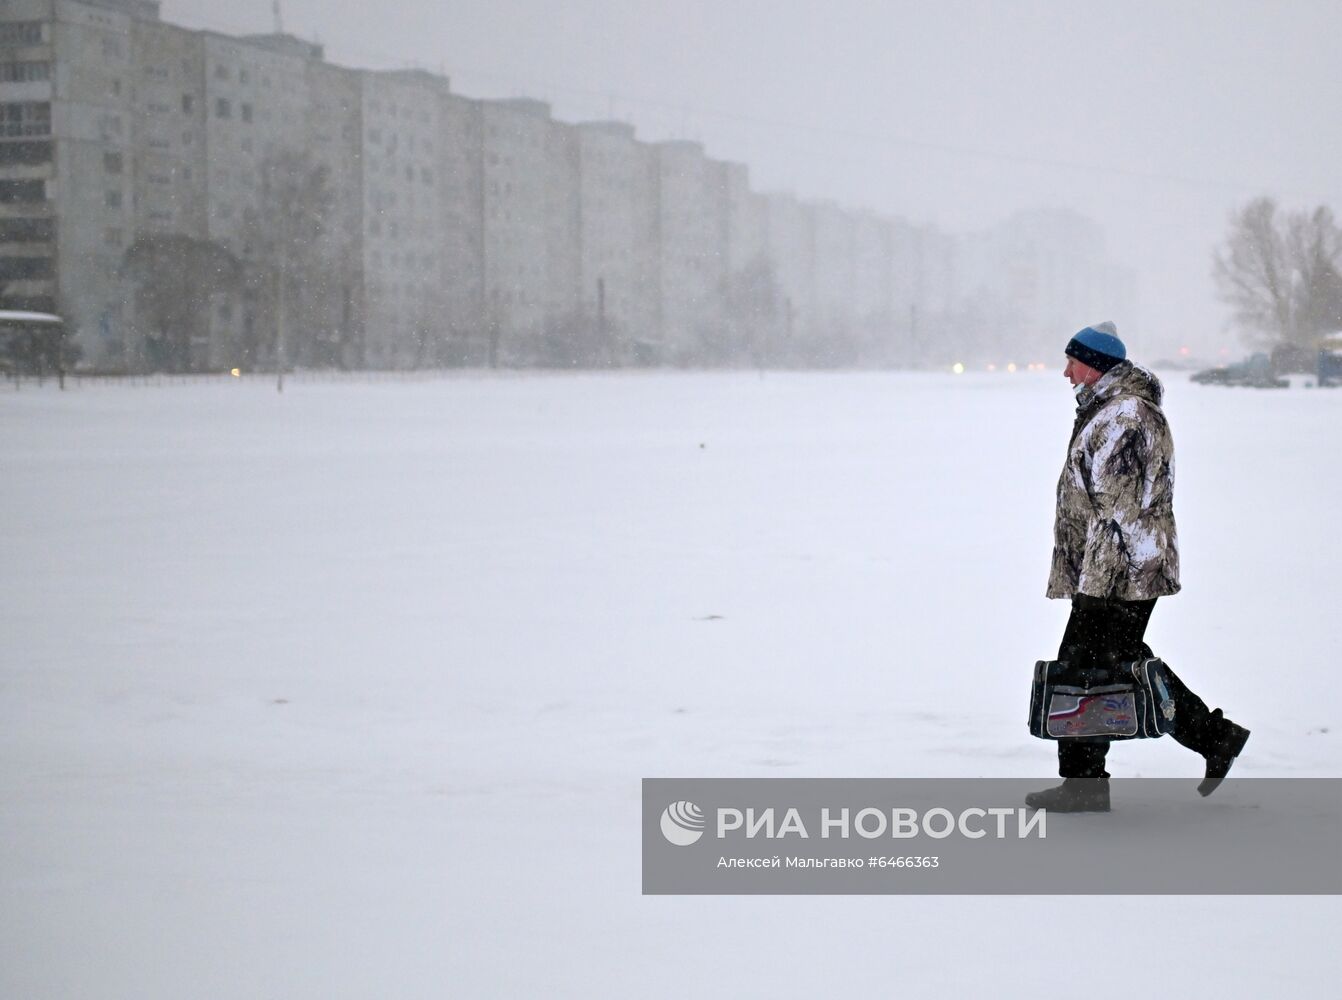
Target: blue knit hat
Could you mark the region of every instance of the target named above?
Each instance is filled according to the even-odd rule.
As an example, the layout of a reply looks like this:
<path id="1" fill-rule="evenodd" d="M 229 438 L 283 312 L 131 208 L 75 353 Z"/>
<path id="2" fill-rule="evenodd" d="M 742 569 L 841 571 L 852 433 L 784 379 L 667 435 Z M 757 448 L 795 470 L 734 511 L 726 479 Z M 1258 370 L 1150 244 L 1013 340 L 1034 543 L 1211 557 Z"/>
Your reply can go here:
<path id="1" fill-rule="evenodd" d="M 1100 372 L 1107 372 L 1121 362 L 1126 359 L 1126 347 L 1117 335 L 1116 325 L 1108 320 L 1082 329 L 1073 336 L 1065 348 L 1065 354 Z"/>

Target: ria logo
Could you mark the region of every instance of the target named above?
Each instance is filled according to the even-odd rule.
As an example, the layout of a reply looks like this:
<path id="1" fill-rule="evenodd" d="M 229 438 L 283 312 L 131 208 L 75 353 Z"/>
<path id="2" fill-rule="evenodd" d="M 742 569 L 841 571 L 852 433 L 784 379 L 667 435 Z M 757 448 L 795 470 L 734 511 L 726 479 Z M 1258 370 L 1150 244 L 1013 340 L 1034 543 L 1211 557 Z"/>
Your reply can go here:
<path id="1" fill-rule="evenodd" d="M 672 844 L 678 846 L 688 846 L 698 841 L 702 835 L 705 827 L 705 819 L 703 811 L 695 804 L 685 799 L 671 804 L 663 811 L 660 822 L 661 831 L 666 839 Z"/>

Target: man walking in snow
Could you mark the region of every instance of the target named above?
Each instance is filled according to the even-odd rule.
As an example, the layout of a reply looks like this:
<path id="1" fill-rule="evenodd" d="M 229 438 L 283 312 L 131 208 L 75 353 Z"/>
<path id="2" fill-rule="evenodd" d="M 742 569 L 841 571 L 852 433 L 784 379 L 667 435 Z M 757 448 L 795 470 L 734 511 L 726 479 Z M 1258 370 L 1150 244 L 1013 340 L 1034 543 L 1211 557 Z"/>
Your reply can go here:
<path id="1" fill-rule="evenodd" d="M 1106 322 L 1081 329 L 1067 344 L 1065 374 L 1077 395 L 1077 411 L 1062 475 L 1058 481 L 1054 547 L 1047 597 L 1070 599 L 1073 605 L 1057 659 L 1086 666 L 1107 666 L 1153 656 L 1142 638 L 1157 599 L 1179 592 L 1179 557 L 1173 508 L 1174 458 L 1172 435 L 1161 407 L 1162 385 L 1152 373 L 1126 359 L 1126 349 L 1112 323 Z M 1170 692 L 1175 704 L 1175 740 L 1206 758 L 1206 773 L 1198 792 L 1208 796 L 1222 781 L 1250 734 L 1207 706 L 1171 673 Z M 1061 812 L 1109 810 L 1108 738 L 1059 740 L 1057 746 L 1062 785 L 1026 796 L 1026 805 Z"/>

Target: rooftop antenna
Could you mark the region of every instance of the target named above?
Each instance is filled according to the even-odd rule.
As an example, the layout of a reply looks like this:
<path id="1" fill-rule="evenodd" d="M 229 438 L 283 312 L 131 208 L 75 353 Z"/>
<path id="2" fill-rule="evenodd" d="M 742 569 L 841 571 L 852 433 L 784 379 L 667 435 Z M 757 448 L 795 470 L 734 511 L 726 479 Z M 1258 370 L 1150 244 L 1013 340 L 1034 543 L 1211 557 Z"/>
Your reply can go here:
<path id="1" fill-rule="evenodd" d="M 283 27 L 280 0 L 273 0 L 274 31 L 278 36 L 283 34 Z"/>

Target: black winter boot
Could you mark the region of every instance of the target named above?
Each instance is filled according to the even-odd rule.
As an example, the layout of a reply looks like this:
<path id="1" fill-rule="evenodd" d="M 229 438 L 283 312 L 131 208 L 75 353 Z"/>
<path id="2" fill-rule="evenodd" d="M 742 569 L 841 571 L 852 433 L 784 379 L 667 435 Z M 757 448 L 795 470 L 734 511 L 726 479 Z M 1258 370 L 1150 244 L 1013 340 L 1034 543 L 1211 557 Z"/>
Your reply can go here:
<path id="1" fill-rule="evenodd" d="M 1109 778 L 1065 778 L 1061 785 L 1044 790 L 1027 794 L 1025 801 L 1026 807 L 1059 813 L 1110 812 Z"/>
<path id="2" fill-rule="evenodd" d="M 1211 713 L 1208 722 L 1208 728 L 1218 733 L 1210 747 L 1204 754 L 1206 765 L 1205 777 L 1196 790 L 1204 797 L 1209 796 L 1224 780 L 1234 761 L 1246 744 L 1250 731 L 1223 718 L 1222 710 L 1218 708 Z"/>

